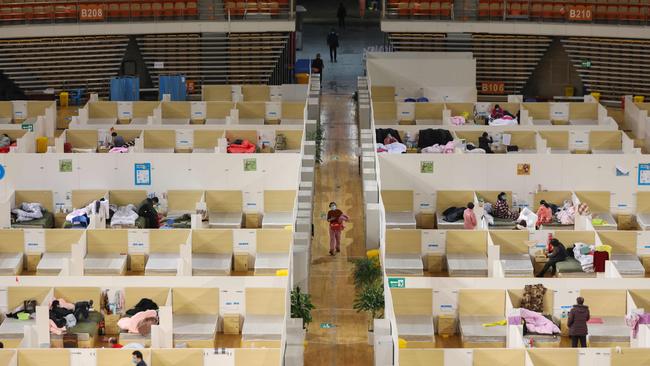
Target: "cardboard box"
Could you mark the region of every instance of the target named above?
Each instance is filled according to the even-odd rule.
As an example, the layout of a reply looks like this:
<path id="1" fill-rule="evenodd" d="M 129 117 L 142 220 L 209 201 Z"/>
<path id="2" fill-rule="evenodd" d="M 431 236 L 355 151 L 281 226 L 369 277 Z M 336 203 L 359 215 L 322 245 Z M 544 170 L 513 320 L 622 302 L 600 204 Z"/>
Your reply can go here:
<path id="1" fill-rule="evenodd" d="M 144 272 L 146 263 L 146 258 L 145 254 L 131 254 L 130 256 L 129 254 L 130 260 L 130 270 L 136 272 Z"/>
<path id="2" fill-rule="evenodd" d="M 435 225 L 435 214 L 433 213 L 419 213 L 416 217 L 417 227 L 420 229 L 434 229 Z"/>
<path id="3" fill-rule="evenodd" d="M 26 262 L 25 266 L 27 271 L 30 272 L 36 272 L 38 264 L 39 264 L 42 255 L 39 253 L 36 253 L 32 254 L 27 254 L 26 257 Z"/>
<path id="4" fill-rule="evenodd" d="M 240 314 L 228 313 L 223 315 L 223 334 L 240 334 Z"/>
<path id="5" fill-rule="evenodd" d="M 456 334 L 456 319 L 455 315 L 451 314 L 442 314 L 438 316 L 438 323 L 437 330 L 439 335 L 452 335 Z"/>
<path id="6" fill-rule="evenodd" d="M 544 255 L 535 255 L 534 260 L 537 263 L 546 263 L 548 260 L 548 258 Z"/>
<path id="7" fill-rule="evenodd" d="M 445 268 L 445 262 L 443 254 L 437 254 L 429 253 L 426 257 L 427 271 L 430 273 L 440 273 L 444 272 Z"/>
<path id="8" fill-rule="evenodd" d="M 59 212 L 55 212 L 54 215 L 54 227 L 57 228 L 63 228 L 64 224 L 65 224 L 66 220 L 67 213 Z"/>
<path id="9" fill-rule="evenodd" d="M 261 227 L 260 222 L 260 214 L 256 213 L 246 213 L 245 216 L 245 228 L 253 228 L 253 229 Z"/>
<path id="10" fill-rule="evenodd" d="M 105 333 L 109 335 L 119 335 L 120 331 L 120 330 L 117 324 L 119 320 L 122 317 L 118 314 L 109 314 L 111 315 L 106 315 L 104 316 L 105 326 Z"/>
<path id="11" fill-rule="evenodd" d="M 248 263 L 249 257 L 248 253 L 244 252 L 235 252 L 234 255 L 234 271 L 237 272 L 247 272 L 249 267 Z"/>

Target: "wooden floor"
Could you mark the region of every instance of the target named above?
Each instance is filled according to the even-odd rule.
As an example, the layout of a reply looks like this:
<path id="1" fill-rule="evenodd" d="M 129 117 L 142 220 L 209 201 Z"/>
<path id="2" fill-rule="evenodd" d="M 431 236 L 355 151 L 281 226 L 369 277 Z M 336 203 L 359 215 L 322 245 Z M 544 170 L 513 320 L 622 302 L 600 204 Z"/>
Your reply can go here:
<path id="1" fill-rule="evenodd" d="M 351 259 L 365 256 L 364 225 L 362 183 L 359 173 L 358 146 L 358 132 L 351 94 L 345 95 L 323 95 L 321 102 L 321 121 L 324 131 L 324 141 L 323 162 L 316 170 L 315 182 L 314 215 L 315 235 L 312 242 L 312 256 L 309 290 L 316 308 L 313 312 L 313 321 L 308 330 L 304 364 L 309 366 L 340 365 L 371 365 L 373 361 L 372 349 L 367 340 L 367 319 L 365 314 L 358 314 L 352 307 L 354 296 L 354 288 L 350 276 L 352 268 Z M 329 247 L 328 226 L 325 217 L 330 201 L 335 201 L 340 209 L 351 218 L 342 235 L 341 253 L 333 257 L 328 254 Z M 334 328 L 321 328 L 322 323 L 333 324 Z"/>

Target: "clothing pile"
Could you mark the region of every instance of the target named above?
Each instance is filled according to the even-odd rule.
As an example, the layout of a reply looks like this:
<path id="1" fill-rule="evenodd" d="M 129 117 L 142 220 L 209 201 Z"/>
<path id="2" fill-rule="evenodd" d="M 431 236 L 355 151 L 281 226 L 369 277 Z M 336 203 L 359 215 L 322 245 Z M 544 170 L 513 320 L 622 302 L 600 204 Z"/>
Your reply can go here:
<path id="1" fill-rule="evenodd" d="M 464 125 L 466 122 L 466 118 L 463 116 L 451 116 L 450 119 L 450 123 L 453 125 Z"/>
<path id="2" fill-rule="evenodd" d="M 550 319 L 545 316 L 540 312 L 532 311 L 524 308 L 520 308 L 520 315 L 523 320 L 524 319 L 527 332 L 529 333 L 544 334 L 559 334 L 560 330 L 558 326 Z"/>
<path id="3" fill-rule="evenodd" d="M 256 151 L 256 145 L 247 140 L 242 140 L 238 139 L 228 145 L 227 150 L 228 153 L 255 153 Z"/>
<path id="4" fill-rule="evenodd" d="M 574 257 L 581 265 L 582 270 L 587 273 L 600 272 L 605 272 L 605 262 L 611 258 L 611 246 L 607 245 L 602 245 L 596 246 L 578 242 L 574 246 L 572 252 Z"/>
<path id="5" fill-rule="evenodd" d="M 403 143 L 403 142 L 398 131 L 393 129 L 387 128 L 389 129 L 383 129 L 379 128 L 375 130 L 375 134 L 376 142 L 382 142 L 386 145 L 386 139 L 389 135 L 399 142 L 399 143 Z"/>
<path id="6" fill-rule="evenodd" d="M 438 153 L 449 154 L 454 153 L 455 148 L 455 144 L 452 140 L 445 145 L 433 144 L 435 145 L 431 146 L 425 148 L 420 151 L 423 153 Z"/>
<path id="7" fill-rule="evenodd" d="M 22 203 L 18 208 L 14 208 L 11 212 L 16 215 L 15 222 L 24 222 L 42 218 L 43 216 L 44 209 L 40 203 Z"/>
<path id="8" fill-rule="evenodd" d="M 66 217 L 66 221 L 71 224 L 73 228 L 86 228 L 89 223 L 89 216 L 96 214 L 101 219 L 108 219 L 110 212 L 108 201 L 102 198 L 102 199 L 93 201 L 88 205 L 84 208 L 76 209 L 69 213 Z"/>
<path id="9" fill-rule="evenodd" d="M 16 143 L 11 141 L 11 138 L 6 134 L 1 134 L 0 137 L 0 153 L 9 153 L 10 151 L 10 147 L 12 146 L 16 146 Z"/>
<path id="10" fill-rule="evenodd" d="M 443 220 L 447 222 L 451 222 L 451 223 L 463 220 L 463 216 L 465 208 L 466 207 L 450 207 L 443 211 Z"/>
<path id="11" fill-rule="evenodd" d="M 395 143 L 385 144 L 377 143 L 376 150 L 377 152 L 382 153 L 398 154 L 405 153 L 407 149 L 405 145 L 401 143 L 397 142 L 393 142 Z"/>
<path id="12" fill-rule="evenodd" d="M 119 328 L 133 334 L 139 334 L 143 336 L 148 336 L 151 332 L 151 325 L 158 325 L 158 305 L 152 300 L 147 298 L 143 298 L 133 308 L 126 311 L 127 317 L 121 318 L 117 323 Z"/>
<path id="13" fill-rule="evenodd" d="M 516 119 L 509 116 L 503 116 L 502 118 L 490 119 L 489 118 L 488 124 L 491 126 L 507 126 L 516 125 L 519 123 Z"/>
<path id="14" fill-rule="evenodd" d="M 565 225 L 573 225 L 575 222 L 576 210 L 572 202 L 566 199 L 562 207 L 558 207 L 554 214 L 556 219 L 560 224 Z"/>
<path id="15" fill-rule="evenodd" d="M 113 213 L 110 219 L 110 223 L 111 227 L 136 227 L 136 221 L 139 217 L 138 213 L 136 212 L 136 208 L 133 204 L 129 204 L 126 206 L 117 207 L 116 205 L 110 205 L 110 209 Z"/>
<path id="16" fill-rule="evenodd" d="M 547 290 L 542 284 L 536 284 L 534 285 L 525 285 L 524 290 L 520 304 L 520 308 L 523 308 L 531 311 L 538 312 L 542 312 L 544 303 L 544 297 Z"/>
<path id="17" fill-rule="evenodd" d="M 447 130 L 441 129 L 425 129 L 419 131 L 418 136 L 418 148 L 421 150 L 431 146 L 438 145 L 444 146 L 453 141 L 453 137 L 451 133 Z"/>
<path id="18" fill-rule="evenodd" d="M 92 310 L 93 300 L 77 302 L 73 304 L 68 302 L 64 299 L 54 299 L 50 304 L 49 310 L 50 328 L 51 333 L 60 335 L 66 332 L 66 330 L 73 327 L 80 321 L 88 319 L 90 311 Z"/>

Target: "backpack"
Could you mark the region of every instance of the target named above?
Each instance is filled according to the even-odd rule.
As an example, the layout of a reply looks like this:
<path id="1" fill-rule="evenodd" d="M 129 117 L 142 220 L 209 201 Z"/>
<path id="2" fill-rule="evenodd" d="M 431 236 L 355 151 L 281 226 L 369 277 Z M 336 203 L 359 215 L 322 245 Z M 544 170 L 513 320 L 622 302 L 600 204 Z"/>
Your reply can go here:
<path id="1" fill-rule="evenodd" d="M 280 134 L 276 134 L 275 141 L 275 150 L 279 151 L 287 149 L 286 138 L 283 134 L 279 133 Z"/>

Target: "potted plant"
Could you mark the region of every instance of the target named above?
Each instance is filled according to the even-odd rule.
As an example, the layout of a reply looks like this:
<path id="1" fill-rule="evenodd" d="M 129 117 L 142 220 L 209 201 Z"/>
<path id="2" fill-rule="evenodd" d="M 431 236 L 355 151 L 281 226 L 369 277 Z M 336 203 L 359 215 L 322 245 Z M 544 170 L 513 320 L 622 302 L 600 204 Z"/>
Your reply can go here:
<path id="1" fill-rule="evenodd" d="M 373 284 L 379 281 L 382 276 L 382 271 L 378 259 L 374 258 L 368 258 L 364 257 L 354 261 L 354 266 L 353 279 L 356 290 L 359 291 L 365 287 L 369 285 Z"/>
<path id="2" fill-rule="evenodd" d="M 368 316 L 368 341 L 371 345 L 373 341 L 373 332 L 374 330 L 373 325 L 374 319 L 383 317 L 384 303 L 384 289 L 382 281 L 375 281 L 375 282 L 366 286 L 359 291 L 358 291 L 352 307 L 358 312 L 365 312 Z"/>
<path id="3" fill-rule="evenodd" d="M 311 312 L 315 307 L 312 302 L 310 294 L 303 293 L 300 291 L 300 287 L 296 287 L 296 289 L 291 291 L 291 318 L 301 318 L 303 321 L 303 329 L 308 330 L 308 326 L 312 321 L 312 317 Z"/>

